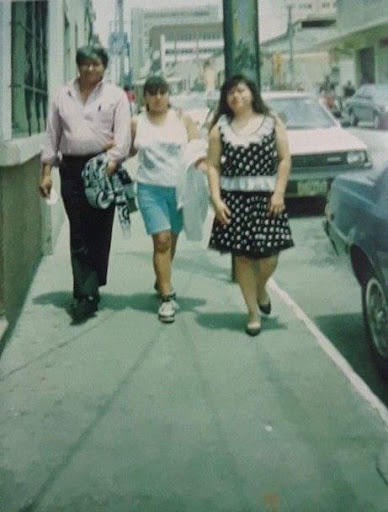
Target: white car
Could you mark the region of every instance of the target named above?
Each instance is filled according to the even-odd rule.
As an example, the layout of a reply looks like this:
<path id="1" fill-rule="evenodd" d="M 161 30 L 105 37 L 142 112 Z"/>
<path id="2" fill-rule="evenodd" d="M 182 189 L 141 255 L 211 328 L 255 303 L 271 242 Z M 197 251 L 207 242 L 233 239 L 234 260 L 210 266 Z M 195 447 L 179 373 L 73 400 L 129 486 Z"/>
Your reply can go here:
<path id="1" fill-rule="evenodd" d="M 170 96 L 170 104 L 175 108 L 190 116 L 204 134 L 207 134 L 207 127 L 206 125 L 210 111 L 210 109 L 208 105 L 206 93 L 196 92 L 192 92 L 190 93 L 186 93 Z"/>
<path id="2" fill-rule="evenodd" d="M 336 176 L 347 171 L 368 169 L 372 166 L 365 143 L 341 127 L 340 123 L 316 98 L 304 92 L 273 91 L 262 93 L 263 100 L 285 122 L 292 159 L 292 169 L 286 193 L 287 197 L 326 196 L 332 181 Z"/>

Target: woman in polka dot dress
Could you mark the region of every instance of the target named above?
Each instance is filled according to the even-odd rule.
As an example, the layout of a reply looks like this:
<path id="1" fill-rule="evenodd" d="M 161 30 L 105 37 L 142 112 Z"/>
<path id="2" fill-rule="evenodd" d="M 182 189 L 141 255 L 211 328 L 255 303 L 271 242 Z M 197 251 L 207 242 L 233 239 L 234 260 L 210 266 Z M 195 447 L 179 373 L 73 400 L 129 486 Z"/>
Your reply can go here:
<path id="1" fill-rule="evenodd" d="M 279 252 L 294 245 L 285 208 L 284 197 L 291 165 L 291 161 L 285 129 L 280 119 L 270 111 L 261 98 L 254 83 L 242 75 L 235 75 L 224 83 L 221 89 L 220 102 L 209 137 L 209 164 L 208 175 L 210 192 L 215 214 L 215 218 L 208 247 L 224 253 L 232 253 L 235 258 L 235 274 L 248 309 L 248 319 L 245 329 L 249 335 L 258 335 L 261 328 L 260 313 L 269 314 L 271 310 L 271 303 L 265 285 L 277 267 Z"/>

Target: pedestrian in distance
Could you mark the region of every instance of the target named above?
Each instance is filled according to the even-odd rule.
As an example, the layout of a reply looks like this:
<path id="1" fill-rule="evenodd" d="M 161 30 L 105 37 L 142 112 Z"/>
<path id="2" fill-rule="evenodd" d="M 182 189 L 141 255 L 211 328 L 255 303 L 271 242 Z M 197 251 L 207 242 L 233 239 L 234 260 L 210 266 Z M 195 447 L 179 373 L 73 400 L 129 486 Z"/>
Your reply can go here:
<path id="1" fill-rule="evenodd" d="M 173 109 L 169 103 L 169 89 L 167 81 L 162 76 L 151 76 L 146 80 L 143 90 L 143 101 L 145 108 L 137 117 L 133 118 L 131 124 L 132 138 L 131 155 L 138 154 L 139 162 L 137 177 L 137 192 L 138 206 L 144 222 L 147 234 L 153 238 L 153 266 L 156 278 L 154 287 L 160 298 L 158 317 L 161 322 L 170 323 L 174 321 L 177 307 L 176 295 L 171 285 L 172 262 L 175 254 L 179 235 L 183 227 L 183 211 L 178 207 L 177 186 L 185 167 L 184 154 L 187 145 L 202 138 L 196 125 L 190 117 Z M 202 156 L 195 163 L 200 170 L 207 172 L 206 147 Z"/>
<path id="2" fill-rule="evenodd" d="M 136 96 L 134 90 L 127 85 L 124 85 L 123 89 L 127 97 L 129 103 L 131 116 L 132 115 L 136 114 Z"/>
<path id="3" fill-rule="evenodd" d="M 105 152 L 107 160 L 106 171 L 110 177 L 115 172 L 119 163 L 128 157 L 130 146 L 129 107 L 125 92 L 118 87 L 105 81 L 104 74 L 108 64 L 108 54 L 104 48 L 97 46 L 84 46 L 77 50 L 76 57 L 78 76 L 59 90 L 49 110 L 44 147 L 41 155 L 42 167 L 39 189 L 43 198 L 49 198 L 52 188 L 52 167 L 58 164 L 61 183 L 61 193 L 70 228 L 70 250 L 73 280 L 73 302 L 70 309 L 74 322 L 83 321 L 94 314 L 97 309 L 100 298 L 99 287 L 106 284 L 114 211 L 114 203 L 106 209 L 94 208 L 88 203 L 81 173 L 86 163 L 92 158 Z"/>
<path id="4" fill-rule="evenodd" d="M 351 97 L 355 94 L 355 89 L 351 81 L 349 79 L 343 88 L 343 95 L 344 99 L 347 99 Z"/>
<path id="5" fill-rule="evenodd" d="M 260 312 L 266 315 L 271 313 L 271 301 L 265 286 L 277 267 L 279 252 L 294 245 L 289 225 L 284 199 L 291 164 L 291 160 L 285 128 L 279 117 L 270 111 L 263 101 L 254 83 L 243 75 L 234 75 L 222 85 L 219 104 L 209 136 L 208 175 L 211 198 L 215 213 L 209 244 L 210 248 L 225 253 L 231 253 L 235 262 L 235 274 L 248 310 L 248 320 L 244 329 L 250 336 L 259 335 L 261 328 Z"/>

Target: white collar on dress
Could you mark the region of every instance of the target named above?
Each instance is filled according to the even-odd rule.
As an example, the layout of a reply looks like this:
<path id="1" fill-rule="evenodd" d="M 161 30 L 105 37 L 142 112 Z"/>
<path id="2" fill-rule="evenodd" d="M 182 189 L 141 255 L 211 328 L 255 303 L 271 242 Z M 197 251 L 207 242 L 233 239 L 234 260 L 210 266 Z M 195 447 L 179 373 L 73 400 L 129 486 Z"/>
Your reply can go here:
<path id="1" fill-rule="evenodd" d="M 275 122 L 273 116 L 266 115 L 260 126 L 255 130 L 247 134 L 239 134 L 232 129 L 231 125 L 231 121 L 226 115 L 222 115 L 218 120 L 217 125 L 222 133 L 224 137 L 225 141 L 230 143 L 233 145 L 240 145 L 245 146 L 251 143 L 257 143 L 261 141 L 265 136 L 269 136 L 273 132 Z"/>

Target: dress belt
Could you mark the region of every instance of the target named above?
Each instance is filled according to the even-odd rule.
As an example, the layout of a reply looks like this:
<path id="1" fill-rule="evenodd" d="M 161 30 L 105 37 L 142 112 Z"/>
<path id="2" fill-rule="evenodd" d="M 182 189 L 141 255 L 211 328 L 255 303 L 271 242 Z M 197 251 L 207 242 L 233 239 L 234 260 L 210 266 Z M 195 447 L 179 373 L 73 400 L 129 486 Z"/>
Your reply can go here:
<path id="1" fill-rule="evenodd" d="M 275 188 L 276 176 L 240 176 L 232 177 L 220 176 L 220 187 L 225 190 L 230 191 L 253 192 L 273 192 Z"/>

